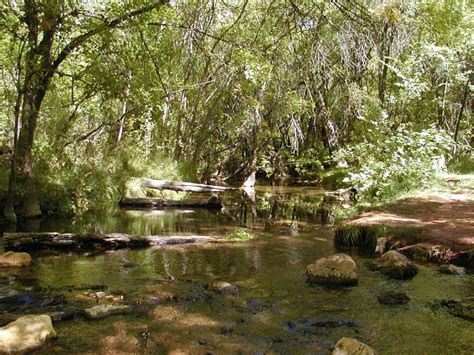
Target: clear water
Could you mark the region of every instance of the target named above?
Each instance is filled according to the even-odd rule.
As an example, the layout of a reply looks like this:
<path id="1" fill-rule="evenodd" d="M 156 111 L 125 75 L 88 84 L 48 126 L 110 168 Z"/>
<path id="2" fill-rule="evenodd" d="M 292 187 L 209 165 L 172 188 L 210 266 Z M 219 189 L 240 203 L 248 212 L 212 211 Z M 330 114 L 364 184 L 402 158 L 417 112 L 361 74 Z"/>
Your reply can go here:
<path id="1" fill-rule="evenodd" d="M 357 338 L 369 344 L 381 354 L 474 354 L 474 328 L 469 321 L 454 317 L 442 311 L 434 313 L 426 303 L 434 299 L 467 297 L 474 294 L 473 274 L 461 277 L 439 274 L 432 266 L 420 265 L 420 273 L 411 281 L 393 281 L 367 269 L 366 263 L 371 257 L 358 254 L 356 250 L 349 251 L 359 267 L 360 281 L 357 287 L 334 289 L 306 285 L 304 278 L 305 267 L 317 258 L 334 253 L 332 227 L 324 223 L 332 220 L 322 208 L 322 192 L 314 188 L 269 188 L 259 188 L 255 204 L 233 196 L 226 197 L 228 213 L 224 214 L 204 210 L 122 211 L 107 215 L 89 215 L 75 221 L 51 220 L 35 226 L 20 226 L 24 230 L 86 231 L 119 232 L 135 234 L 187 235 L 223 235 L 242 226 L 252 228 L 257 237 L 250 242 L 166 247 L 159 249 L 121 250 L 97 255 L 84 253 L 40 253 L 34 256 L 34 265 L 23 271 L 1 271 L 0 295 L 37 292 L 50 295 L 65 295 L 70 307 L 94 306 L 95 300 L 77 302 L 77 298 L 88 291 L 71 291 L 65 286 L 85 284 L 105 284 L 109 294 L 123 295 L 123 302 L 133 306 L 133 312 L 127 315 L 112 316 L 103 320 L 90 321 L 80 318 L 54 324 L 59 338 L 36 352 L 41 354 L 58 353 L 173 353 L 177 354 L 240 353 L 324 354 L 330 352 L 330 347 L 342 336 Z M 384 291 L 404 291 L 412 298 L 406 306 L 385 306 L 378 303 L 376 295 Z M 237 295 L 222 295 L 206 290 L 205 285 L 214 281 L 225 281 L 237 284 L 240 290 Z M 341 327 L 329 328 L 311 326 L 315 322 L 325 320 L 345 321 Z M 164 295 L 174 295 L 174 300 L 156 301 Z"/>

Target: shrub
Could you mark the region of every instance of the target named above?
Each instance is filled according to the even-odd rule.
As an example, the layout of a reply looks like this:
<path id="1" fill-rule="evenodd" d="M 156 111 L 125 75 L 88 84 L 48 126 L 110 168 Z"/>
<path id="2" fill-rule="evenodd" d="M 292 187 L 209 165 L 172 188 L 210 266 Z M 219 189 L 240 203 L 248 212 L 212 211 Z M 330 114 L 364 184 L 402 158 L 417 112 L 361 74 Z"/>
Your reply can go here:
<path id="1" fill-rule="evenodd" d="M 412 129 L 407 125 L 400 125 L 393 133 L 387 128 L 376 128 L 370 131 L 366 141 L 358 143 L 350 147 L 338 151 L 338 157 L 347 160 L 352 168 L 343 182 L 355 187 L 358 191 L 359 198 L 366 201 L 385 200 L 393 198 L 400 194 L 414 189 L 427 187 L 434 181 L 437 174 L 446 170 L 443 161 L 444 155 L 449 151 L 452 144 L 451 138 L 444 132 L 431 128 L 418 131 Z"/>
<path id="2" fill-rule="evenodd" d="M 255 237 L 252 233 L 245 231 L 247 230 L 240 229 L 242 230 L 236 230 L 232 232 L 227 234 L 225 241 L 234 242 L 243 242 L 251 240 L 255 238 Z"/>

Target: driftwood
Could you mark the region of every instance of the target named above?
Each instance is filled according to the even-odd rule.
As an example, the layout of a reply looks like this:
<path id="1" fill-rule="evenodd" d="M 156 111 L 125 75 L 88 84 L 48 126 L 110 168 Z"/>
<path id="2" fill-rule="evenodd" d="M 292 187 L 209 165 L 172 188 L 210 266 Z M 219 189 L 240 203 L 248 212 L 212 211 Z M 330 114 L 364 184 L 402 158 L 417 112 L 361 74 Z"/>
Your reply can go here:
<path id="1" fill-rule="evenodd" d="M 123 234 L 119 233 L 105 234 L 83 233 L 79 234 L 73 233 L 63 233 L 46 232 L 42 233 L 4 233 L 4 246 L 5 250 L 23 251 L 40 250 L 98 250 L 103 250 L 129 248 L 139 248 L 156 246 L 201 243 L 213 242 L 219 239 L 207 236 L 172 236 L 168 237 L 154 236 L 143 236 Z"/>
<path id="2" fill-rule="evenodd" d="M 231 191 L 236 190 L 236 188 L 221 186 L 201 184 L 186 182 L 178 182 L 162 180 L 144 179 L 142 183 L 143 186 L 149 188 L 161 190 L 169 190 L 187 192 L 196 192 L 200 193 L 205 192 L 218 192 Z"/>
<path id="3" fill-rule="evenodd" d="M 122 198 L 118 205 L 125 207 L 150 208 L 197 208 L 218 209 L 222 209 L 222 204 L 219 199 L 214 197 L 208 200 L 187 200 L 177 201 L 160 199 L 150 198 Z"/>
<path id="4" fill-rule="evenodd" d="M 344 189 L 342 188 L 336 191 L 332 191 L 324 192 L 324 195 L 323 202 L 328 203 L 334 202 L 337 201 L 348 202 L 356 200 L 357 189 L 353 187 L 351 187 Z"/>

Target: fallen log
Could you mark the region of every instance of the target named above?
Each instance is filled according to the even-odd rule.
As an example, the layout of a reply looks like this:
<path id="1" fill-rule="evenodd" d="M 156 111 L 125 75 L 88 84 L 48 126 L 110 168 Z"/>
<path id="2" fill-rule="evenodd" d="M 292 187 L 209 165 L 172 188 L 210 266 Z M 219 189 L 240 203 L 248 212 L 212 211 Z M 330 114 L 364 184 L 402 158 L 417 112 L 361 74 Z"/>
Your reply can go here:
<path id="1" fill-rule="evenodd" d="M 152 198 L 122 198 L 118 205 L 125 207 L 150 208 L 197 208 L 218 209 L 222 209 L 222 204 L 219 199 L 214 197 L 208 200 L 184 200 L 180 201 L 168 200 Z"/>
<path id="2" fill-rule="evenodd" d="M 126 248 L 140 248 L 157 246 L 215 242 L 220 239 L 207 236 L 171 236 L 167 237 L 157 236 L 145 236 L 131 235 L 119 233 L 105 234 L 83 233 L 66 233 L 44 232 L 42 233 L 4 233 L 4 246 L 5 250 L 23 251 L 42 250 L 92 250 L 112 250 Z"/>
<path id="3" fill-rule="evenodd" d="M 142 186 L 149 188 L 161 190 L 169 190 L 185 192 L 196 192 L 200 193 L 205 192 L 220 192 L 237 190 L 236 188 L 230 187 L 211 185 L 201 184 L 186 182 L 178 182 L 162 180 L 146 179 L 142 181 Z"/>

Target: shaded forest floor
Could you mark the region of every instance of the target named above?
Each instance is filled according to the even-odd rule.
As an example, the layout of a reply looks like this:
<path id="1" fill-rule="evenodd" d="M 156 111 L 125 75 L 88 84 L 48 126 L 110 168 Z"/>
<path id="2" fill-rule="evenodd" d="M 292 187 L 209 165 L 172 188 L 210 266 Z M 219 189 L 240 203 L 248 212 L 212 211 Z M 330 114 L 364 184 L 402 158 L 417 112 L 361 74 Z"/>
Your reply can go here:
<path id="1" fill-rule="evenodd" d="M 347 225 L 358 226 L 375 226 L 382 225 L 392 228 L 412 228 L 420 231 L 412 241 L 405 241 L 405 250 L 415 246 L 419 249 L 435 251 L 445 250 L 455 253 L 474 249 L 474 175 L 448 175 L 446 179 L 447 185 L 428 190 L 418 191 L 406 196 L 390 204 L 372 208 L 348 221 Z"/>

